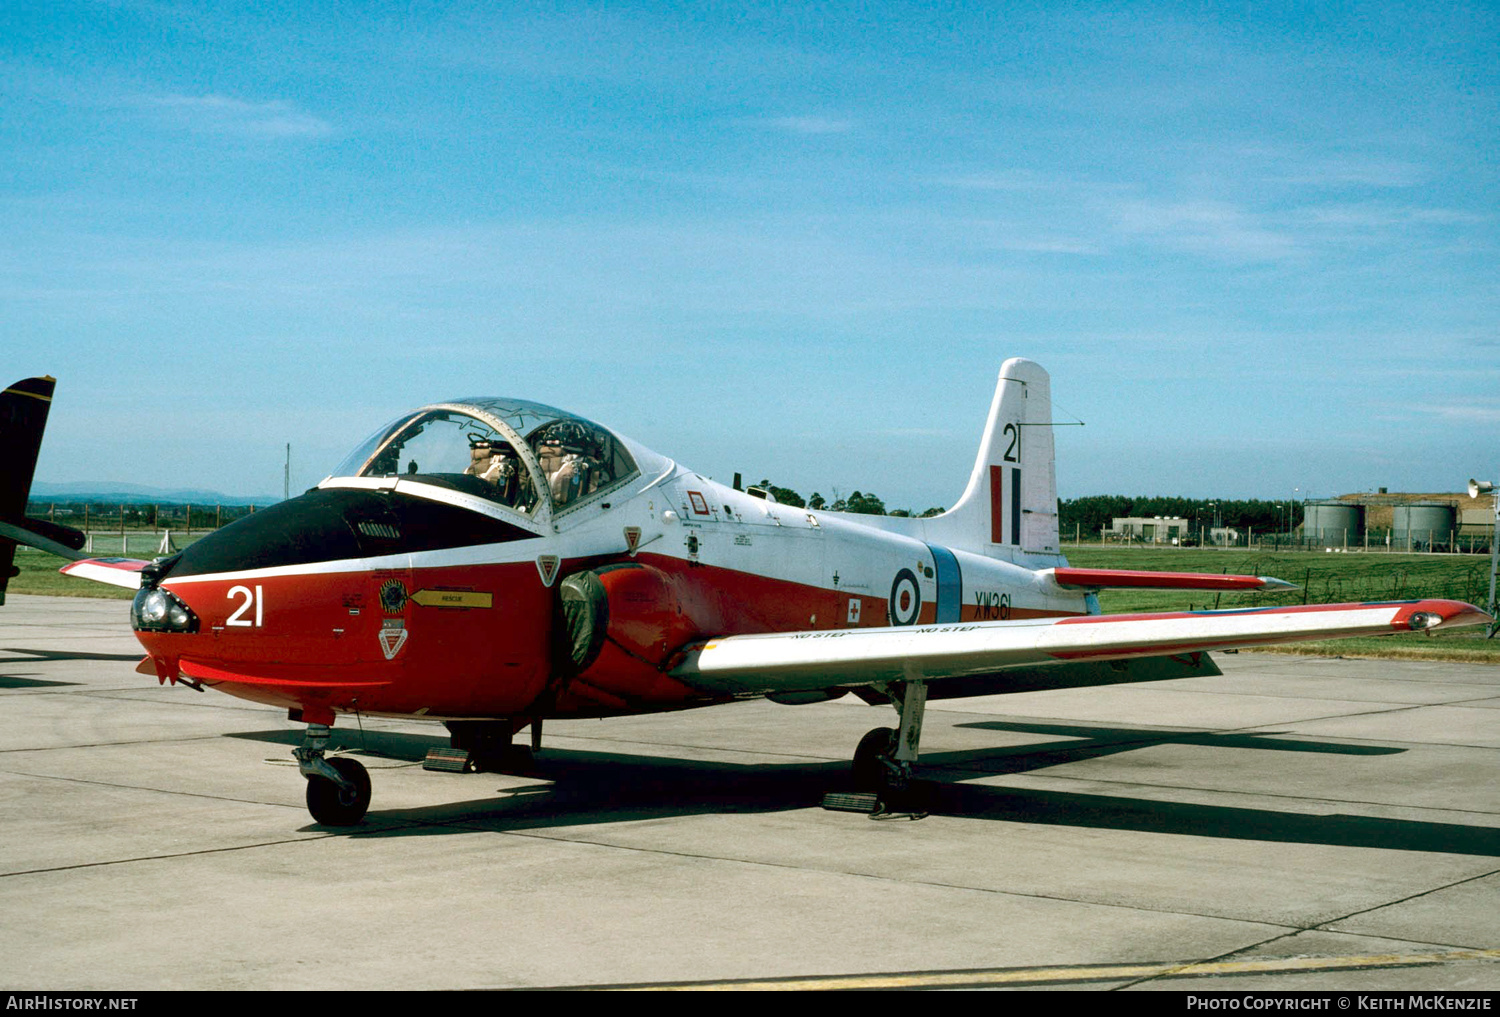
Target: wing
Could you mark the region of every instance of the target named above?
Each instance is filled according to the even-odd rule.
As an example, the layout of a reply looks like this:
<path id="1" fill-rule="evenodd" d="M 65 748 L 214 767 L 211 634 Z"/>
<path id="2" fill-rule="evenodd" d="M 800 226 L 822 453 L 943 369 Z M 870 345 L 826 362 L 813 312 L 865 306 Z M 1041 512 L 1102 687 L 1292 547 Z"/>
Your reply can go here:
<path id="1" fill-rule="evenodd" d="M 1266 591 L 1294 589 L 1296 585 L 1270 577 L 1206 573 L 1162 572 L 1060 567 L 1042 572 L 1042 576 L 1051 575 L 1058 586 L 1070 590 L 1127 589 L 1150 589 L 1246 591 Z"/>
<path id="2" fill-rule="evenodd" d="M 716 694 L 755 695 L 916 680 L 932 681 L 1000 672 L 1007 669 L 1085 660 L 1103 661 L 1361 635 L 1372 635 L 1484 624 L 1491 618 L 1473 605 L 1445 599 L 1381 603 L 1356 603 L 1182 613 L 1074 616 L 1062 618 L 722 637 L 690 648 L 672 675 L 698 689 Z"/>

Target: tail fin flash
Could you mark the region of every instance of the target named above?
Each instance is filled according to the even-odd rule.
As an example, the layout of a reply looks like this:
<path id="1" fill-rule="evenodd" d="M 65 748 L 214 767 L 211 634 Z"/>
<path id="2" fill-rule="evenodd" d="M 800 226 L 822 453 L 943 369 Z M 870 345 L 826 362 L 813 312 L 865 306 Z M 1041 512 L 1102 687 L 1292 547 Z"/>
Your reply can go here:
<path id="1" fill-rule="evenodd" d="M 56 381 L 49 376 L 21 380 L 0 393 L 0 521 L 24 527 L 27 502 Z M 14 565 L 16 541 L 0 538 L 0 604 L 4 603 L 6 585 L 16 573 Z"/>
<path id="2" fill-rule="evenodd" d="M 931 521 L 929 532 L 955 547 L 1034 566 L 1052 562 L 1059 553 L 1054 441 L 1051 416 L 1050 375 L 1034 361 L 1016 358 L 1003 364 L 971 478 L 957 506 Z"/>

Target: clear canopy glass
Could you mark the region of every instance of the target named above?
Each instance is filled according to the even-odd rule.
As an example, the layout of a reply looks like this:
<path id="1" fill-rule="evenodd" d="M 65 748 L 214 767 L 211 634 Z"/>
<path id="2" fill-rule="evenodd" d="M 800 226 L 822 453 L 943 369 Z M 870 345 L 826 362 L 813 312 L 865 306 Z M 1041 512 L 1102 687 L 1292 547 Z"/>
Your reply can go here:
<path id="1" fill-rule="evenodd" d="M 370 436 L 338 466 L 333 477 L 395 478 L 457 490 L 531 515 L 545 499 L 558 513 L 636 475 L 640 470 L 618 437 L 590 421 L 547 406 L 525 401 L 485 397 L 455 400 L 400 417 Z"/>

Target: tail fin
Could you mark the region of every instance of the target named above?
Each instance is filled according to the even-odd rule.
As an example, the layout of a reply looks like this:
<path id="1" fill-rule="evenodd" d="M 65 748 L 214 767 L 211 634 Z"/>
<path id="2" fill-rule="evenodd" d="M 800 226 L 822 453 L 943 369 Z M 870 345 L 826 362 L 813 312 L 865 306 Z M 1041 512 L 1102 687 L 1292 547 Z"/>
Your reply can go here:
<path id="1" fill-rule="evenodd" d="M 26 527 L 25 513 L 32 481 L 55 385 L 55 379 L 49 376 L 21 380 L 0 393 L 0 522 Z M 0 604 L 4 603 L 5 590 L 10 578 L 17 574 L 14 564 L 14 555 L 17 544 L 14 540 L 0 538 Z"/>
<path id="2" fill-rule="evenodd" d="M 928 533 L 954 547 L 1037 567 L 1053 564 L 1060 553 L 1049 374 L 1034 361 L 1014 357 L 1003 364 L 971 478 L 959 502 L 947 512 L 928 521 Z"/>

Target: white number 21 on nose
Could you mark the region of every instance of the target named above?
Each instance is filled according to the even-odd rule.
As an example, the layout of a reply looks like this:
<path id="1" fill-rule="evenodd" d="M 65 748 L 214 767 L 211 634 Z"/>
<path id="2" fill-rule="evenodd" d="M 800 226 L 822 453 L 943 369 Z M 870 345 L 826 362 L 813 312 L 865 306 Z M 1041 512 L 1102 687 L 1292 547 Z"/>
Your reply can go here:
<path id="1" fill-rule="evenodd" d="M 263 620 L 263 599 L 262 588 L 259 584 L 252 590 L 244 585 L 237 585 L 228 590 L 227 597 L 231 600 L 242 595 L 245 599 L 225 623 L 229 626 L 252 627 L 261 627 Z M 254 606 L 254 619 L 241 617 Z"/>

